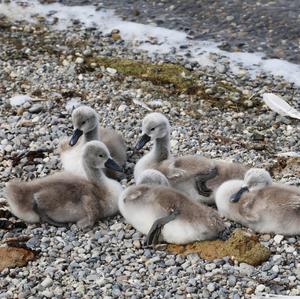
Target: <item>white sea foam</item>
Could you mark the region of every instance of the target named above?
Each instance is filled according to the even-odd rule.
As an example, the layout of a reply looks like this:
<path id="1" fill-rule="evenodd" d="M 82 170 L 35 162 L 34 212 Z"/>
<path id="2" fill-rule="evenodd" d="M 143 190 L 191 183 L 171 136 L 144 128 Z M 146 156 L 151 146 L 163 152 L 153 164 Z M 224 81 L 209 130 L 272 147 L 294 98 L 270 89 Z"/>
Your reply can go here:
<path id="1" fill-rule="evenodd" d="M 6 15 L 13 20 L 20 20 L 25 19 L 33 22 L 36 21 L 36 15 L 45 16 L 50 22 L 55 16 L 60 20 L 52 26 L 58 30 L 62 30 L 73 24 L 71 20 L 78 19 L 84 26 L 91 27 L 96 27 L 104 33 L 108 33 L 115 29 L 119 29 L 122 37 L 128 44 L 143 50 L 147 51 L 150 55 L 155 53 L 162 54 L 170 53 L 175 48 L 178 55 L 184 55 L 188 50 L 191 55 L 190 60 L 196 61 L 203 66 L 207 66 L 216 64 L 211 54 L 216 54 L 223 57 L 224 60 L 228 60 L 230 68 L 233 73 L 237 73 L 246 70 L 252 78 L 263 72 L 277 76 L 281 76 L 288 81 L 300 86 L 300 65 L 295 64 L 279 59 L 265 59 L 263 53 L 247 53 L 227 52 L 218 48 L 218 43 L 211 41 L 201 41 L 189 40 L 186 33 L 178 31 L 150 25 L 145 25 L 132 22 L 124 21 L 119 17 L 115 15 L 113 10 L 108 10 L 100 9 L 98 12 L 93 5 L 79 6 L 65 6 L 59 3 L 45 4 L 44 5 L 35 0 L 24 2 L 28 4 L 23 8 L 13 1 L 9 3 L 0 3 L 0 12 Z M 188 49 L 181 49 L 179 45 L 187 45 Z"/>

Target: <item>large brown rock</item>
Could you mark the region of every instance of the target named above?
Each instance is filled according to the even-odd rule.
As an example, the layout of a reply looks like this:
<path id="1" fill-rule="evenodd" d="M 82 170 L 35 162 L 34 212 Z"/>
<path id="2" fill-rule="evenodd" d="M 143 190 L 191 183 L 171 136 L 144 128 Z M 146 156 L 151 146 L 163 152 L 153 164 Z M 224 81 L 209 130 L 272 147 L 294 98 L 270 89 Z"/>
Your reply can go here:
<path id="1" fill-rule="evenodd" d="M 1 247 L 0 250 L 0 271 L 1 271 L 6 268 L 19 267 L 25 266 L 27 263 L 35 258 L 35 255 L 31 250 L 22 248 L 10 247 Z"/>

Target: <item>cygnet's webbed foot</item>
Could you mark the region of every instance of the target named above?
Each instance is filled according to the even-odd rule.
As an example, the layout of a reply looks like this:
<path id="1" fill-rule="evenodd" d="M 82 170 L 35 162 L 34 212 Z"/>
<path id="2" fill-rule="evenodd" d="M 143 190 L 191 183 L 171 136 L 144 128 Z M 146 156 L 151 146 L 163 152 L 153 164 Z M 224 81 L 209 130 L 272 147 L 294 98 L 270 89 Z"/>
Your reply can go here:
<path id="1" fill-rule="evenodd" d="M 209 197 L 212 193 L 212 190 L 208 188 L 207 187 L 205 182 L 199 181 L 196 180 L 196 184 L 197 190 L 200 196 L 201 195 L 205 197 Z"/>
<path id="2" fill-rule="evenodd" d="M 203 196 L 208 197 L 212 194 L 213 190 L 212 190 L 206 186 L 206 182 L 211 179 L 215 178 L 218 174 L 218 168 L 216 167 L 214 167 L 210 172 L 202 174 L 197 175 L 195 179 L 196 187 L 199 194 Z"/>
<path id="3" fill-rule="evenodd" d="M 176 209 L 177 210 L 173 210 L 169 215 L 158 219 L 154 222 L 147 235 L 146 238 L 144 245 L 147 246 L 155 245 L 159 243 L 159 238 L 161 234 L 162 228 L 163 230 L 164 225 L 173 220 L 178 216 L 180 212 Z"/>
<path id="4" fill-rule="evenodd" d="M 46 222 L 50 224 L 51 225 L 58 227 L 62 227 L 66 226 L 66 224 L 57 222 L 50 218 L 44 210 L 39 207 L 36 201 L 34 201 L 33 204 L 33 208 L 34 212 L 38 214 L 40 217 L 42 222 Z"/>

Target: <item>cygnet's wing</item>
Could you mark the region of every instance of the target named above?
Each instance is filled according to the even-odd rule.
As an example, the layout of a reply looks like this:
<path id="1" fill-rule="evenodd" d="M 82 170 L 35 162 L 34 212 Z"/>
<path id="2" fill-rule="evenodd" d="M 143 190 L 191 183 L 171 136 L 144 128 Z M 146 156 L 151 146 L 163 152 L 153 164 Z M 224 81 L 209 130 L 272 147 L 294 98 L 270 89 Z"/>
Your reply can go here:
<path id="1" fill-rule="evenodd" d="M 243 179 L 245 174 L 248 169 L 248 167 L 239 163 L 234 163 L 225 161 L 217 160 L 213 160 L 218 170 L 218 175 L 214 178 L 208 181 L 206 185 L 207 185 L 207 187 L 213 190 L 216 190 L 220 185 L 226 181 L 236 179 Z"/>
<path id="2" fill-rule="evenodd" d="M 198 156 L 185 156 L 183 157 L 175 158 L 164 161 L 158 168 L 171 182 L 182 182 L 196 176 L 209 174 L 210 172 L 214 170 L 214 162 L 211 160 L 204 157 Z"/>
<path id="3" fill-rule="evenodd" d="M 157 200 L 159 205 L 166 213 L 168 215 L 171 213 L 176 212 L 177 217 L 178 217 L 183 221 L 197 226 L 197 225 L 206 227 L 210 230 L 215 230 L 220 231 L 224 229 L 224 223 L 217 211 L 212 208 L 200 203 L 197 203 L 193 201 L 188 197 L 182 193 L 175 190 L 175 189 L 168 187 L 159 187 L 159 196 L 157 196 Z"/>
<path id="4" fill-rule="evenodd" d="M 108 128 L 101 128 L 103 127 L 99 128 L 100 139 L 107 147 L 110 153 L 112 158 L 122 167 L 125 163 L 127 159 L 125 142 L 123 138 L 119 133 L 112 129 Z"/>
<path id="5" fill-rule="evenodd" d="M 300 215 L 300 196 L 294 195 L 292 195 L 287 202 L 287 205 L 291 208 L 297 210 L 299 210 L 299 217 Z"/>
<path id="6" fill-rule="evenodd" d="M 300 211 L 300 188 L 283 184 L 273 184 L 272 186 L 267 188 L 267 190 L 271 190 L 268 192 L 272 192 L 273 197 L 273 201 L 274 201 L 280 206 L 286 209 L 299 209 L 299 213 Z"/>
<path id="7" fill-rule="evenodd" d="M 130 202 L 135 203 L 139 201 L 147 201 L 148 198 L 152 198 L 148 196 L 147 197 L 149 190 L 152 188 L 149 186 L 144 185 L 140 185 L 138 186 L 132 186 L 125 190 L 125 195 L 123 200 L 125 203 L 129 203 Z"/>
<path id="8" fill-rule="evenodd" d="M 266 201 L 260 202 L 259 201 L 259 196 L 257 191 L 253 191 L 251 192 L 243 193 L 242 197 L 240 199 L 236 204 L 239 205 L 239 212 L 242 218 L 241 221 L 242 223 L 248 222 L 252 224 L 260 221 L 261 217 L 261 213 L 266 207 Z"/>
<path id="9" fill-rule="evenodd" d="M 300 196 L 296 190 L 290 189 L 286 186 L 275 184 L 275 185 L 266 187 L 260 190 L 244 193 L 239 202 L 239 211 L 242 218 L 241 221 L 246 225 L 257 225 L 253 227 L 259 226 L 267 221 L 267 225 L 277 225 L 281 223 L 283 227 L 299 217 L 300 215 Z"/>

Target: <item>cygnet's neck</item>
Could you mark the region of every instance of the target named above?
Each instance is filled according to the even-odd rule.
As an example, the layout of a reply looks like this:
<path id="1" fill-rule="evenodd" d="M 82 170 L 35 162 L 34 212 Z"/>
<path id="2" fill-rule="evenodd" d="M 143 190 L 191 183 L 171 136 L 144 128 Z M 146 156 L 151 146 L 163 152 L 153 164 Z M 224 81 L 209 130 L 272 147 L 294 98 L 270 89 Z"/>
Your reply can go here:
<path id="1" fill-rule="evenodd" d="M 155 139 L 154 144 L 154 146 L 151 152 L 152 152 L 152 155 L 154 155 L 154 159 L 158 162 L 164 161 L 170 157 L 170 142 L 169 131 L 164 137 Z"/>
<path id="2" fill-rule="evenodd" d="M 85 142 L 94 141 L 92 140 L 97 140 L 99 139 L 98 132 L 98 125 L 96 125 L 92 130 L 87 132 L 84 134 Z"/>
<path id="3" fill-rule="evenodd" d="M 99 183 L 103 183 L 105 179 L 105 174 L 104 174 L 102 169 L 100 168 L 95 167 L 91 165 L 85 161 L 83 161 L 83 167 L 85 171 L 87 178 L 90 181 L 97 182 L 99 185 Z"/>

